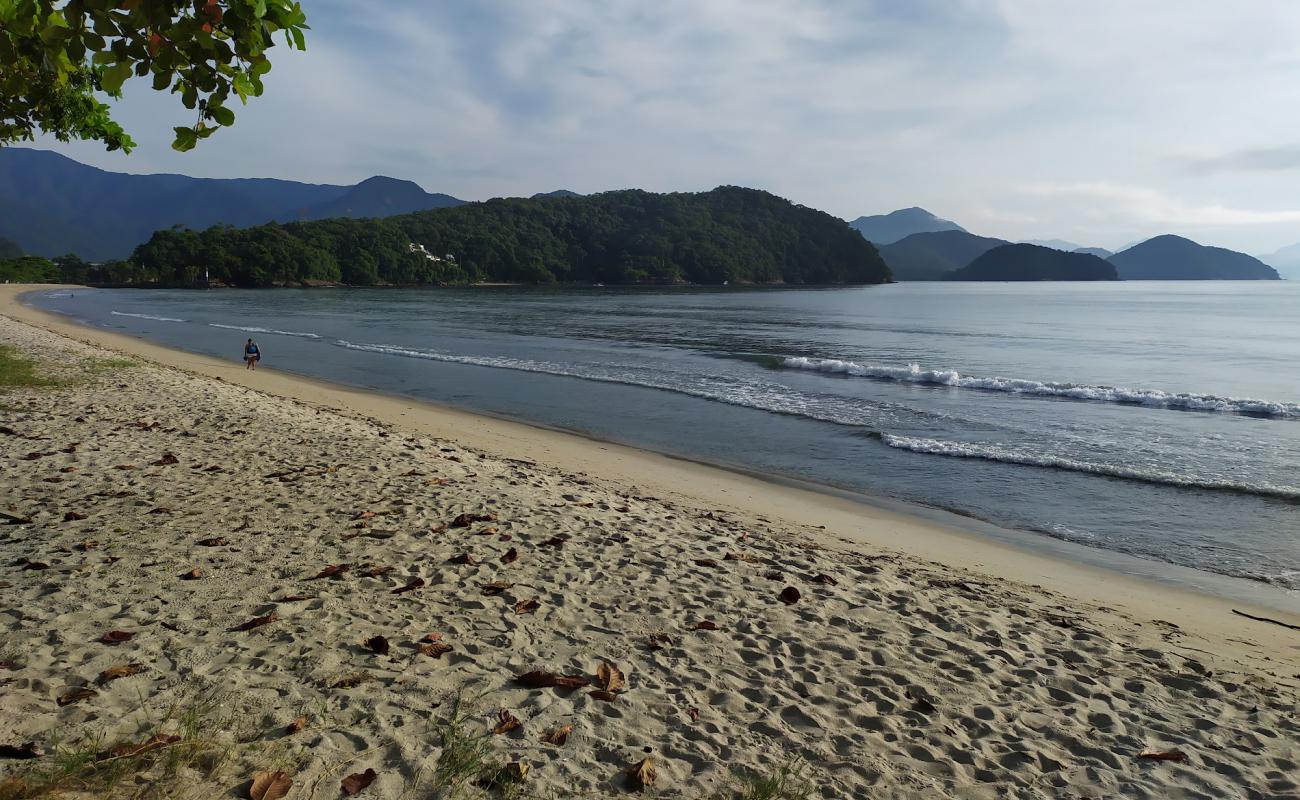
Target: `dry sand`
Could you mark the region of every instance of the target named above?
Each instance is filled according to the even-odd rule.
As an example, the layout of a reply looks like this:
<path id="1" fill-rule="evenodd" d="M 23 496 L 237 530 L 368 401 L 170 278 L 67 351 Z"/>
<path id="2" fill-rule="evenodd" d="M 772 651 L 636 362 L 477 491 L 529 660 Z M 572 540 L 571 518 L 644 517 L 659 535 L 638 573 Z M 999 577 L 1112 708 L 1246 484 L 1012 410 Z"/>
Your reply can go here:
<path id="1" fill-rule="evenodd" d="M 1300 632 L 1235 616 L 1221 600 L 1026 554 L 935 525 L 843 500 L 620 447 L 206 359 L 56 320 L 15 304 L 13 286 L 0 296 L 0 340 L 73 380 L 70 385 L 0 392 L 0 510 L 15 519 L 0 530 L 0 700 L 0 747 L 33 741 L 47 753 L 97 735 L 103 744 L 141 740 L 141 722 L 204 696 L 220 697 L 202 727 L 214 753 L 182 768 L 176 797 L 247 797 L 248 778 L 258 769 L 284 769 L 296 782 L 289 798 L 339 798 L 341 777 L 373 768 L 378 776 L 363 798 L 431 797 L 444 753 L 439 733 L 460 694 L 467 702 L 465 730 L 484 734 L 507 712 L 522 724 L 488 739 L 496 759 L 529 764 L 523 797 L 605 797 L 627 792 L 627 768 L 649 756 L 658 772 L 650 796 L 710 798 L 736 769 L 767 773 L 796 758 L 818 797 L 1300 797 Z M 582 689 L 528 689 L 514 679 L 535 669 L 594 678 L 605 661 L 627 676 L 611 701 Z M 120 664 L 140 664 L 140 673 L 96 686 L 101 671 Z M 434 657 L 415 645 L 435 631 L 452 649 Z M 118 787 L 128 797 L 161 774 L 157 767 Z M 1148 749 L 1184 752 L 1184 762 L 1139 759 Z M 569 724 L 573 732 L 562 746 L 543 743 L 542 734 Z M 0 772 L 14 774 L 46 762 L 0 759 Z M 98 693 L 62 707 L 56 699 L 82 685 Z M 244 632 L 229 629 L 272 613 L 275 620 Z M 134 635 L 116 646 L 99 641 L 110 630 Z M 1245 609 L 1297 625 L 1300 619 L 1280 612 Z M 287 736 L 283 728 L 301 714 L 307 727 Z M 389 643 L 387 655 L 366 644 L 379 635 Z M 332 564 L 348 566 L 333 577 L 314 578 Z M 457 527 L 461 514 L 494 517 Z M 107 362 L 125 352 L 135 366 Z"/>

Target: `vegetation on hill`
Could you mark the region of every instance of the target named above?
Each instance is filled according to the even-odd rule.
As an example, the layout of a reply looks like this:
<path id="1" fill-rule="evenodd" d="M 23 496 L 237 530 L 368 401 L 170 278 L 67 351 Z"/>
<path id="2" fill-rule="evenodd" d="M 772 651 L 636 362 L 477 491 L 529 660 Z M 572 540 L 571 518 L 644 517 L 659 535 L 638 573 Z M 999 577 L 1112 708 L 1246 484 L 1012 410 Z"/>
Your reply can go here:
<path id="1" fill-rule="evenodd" d="M 334 219 L 250 228 L 216 227 L 200 232 L 181 229 L 160 230 L 125 263 L 105 267 L 103 281 L 112 283 L 187 286 L 210 282 L 241 286 L 262 286 L 332 280 L 353 285 L 419 285 L 481 281 L 647 283 L 727 283 L 854 284 L 888 282 L 891 274 L 874 247 L 839 219 L 761 191 L 736 187 L 721 187 L 705 193 L 656 194 L 634 189 L 587 196 L 534 199 L 500 199 L 379 220 Z"/>
<path id="2" fill-rule="evenodd" d="M 1223 248 L 1204 246 L 1185 238 L 1172 235 L 1162 235 L 1143 242 L 1110 257 L 1110 262 L 1115 265 L 1123 280 L 1277 280 L 1279 276 L 1276 270 L 1252 256 Z"/>
<path id="3" fill-rule="evenodd" d="M 30 256 L 21 256 L 0 261 L 0 283 L 10 282 L 15 283 L 52 283 L 60 281 L 60 274 L 57 266 L 50 260 L 42 257 Z"/>
<path id="4" fill-rule="evenodd" d="M 897 242 L 881 247 L 880 252 L 896 279 L 902 281 L 919 281 L 940 280 L 949 272 L 965 266 L 978 256 L 995 247 L 1008 244 L 1005 240 L 974 235 L 962 230 L 948 230 L 913 234 Z"/>
<path id="5" fill-rule="evenodd" d="M 993 248 L 977 257 L 968 265 L 945 276 L 945 280 L 964 281 L 1085 281 L 1118 280 L 1115 266 L 1093 255 L 1068 252 L 1030 244 L 1009 244 Z"/>

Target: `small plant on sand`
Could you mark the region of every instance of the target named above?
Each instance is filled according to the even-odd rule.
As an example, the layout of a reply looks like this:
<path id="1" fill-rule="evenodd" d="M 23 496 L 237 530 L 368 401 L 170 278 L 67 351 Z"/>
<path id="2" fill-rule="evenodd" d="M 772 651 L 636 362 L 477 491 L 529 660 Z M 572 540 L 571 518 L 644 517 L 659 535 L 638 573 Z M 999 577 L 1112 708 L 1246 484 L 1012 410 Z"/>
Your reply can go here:
<path id="1" fill-rule="evenodd" d="M 814 787 L 804 774 L 804 766 L 802 762 L 793 759 L 778 766 L 770 772 L 765 774 L 738 772 L 733 774 L 732 785 L 712 800 L 807 800 L 813 796 Z"/>
<path id="2" fill-rule="evenodd" d="M 59 381 L 37 373 L 36 364 L 34 360 L 21 357 L 13 347 L 6 345 L 0 345 L 0 388 L 21 387 L 34 387 L 58 385 Z"/>
<path id="3" fill-rule="evenodd" d="M 83 360 L 82 365 L 83 370 L 93 376 L 103 375 L 138 366 L 136 362 L 121 357 L 99 358 L 91 357 Z"/>

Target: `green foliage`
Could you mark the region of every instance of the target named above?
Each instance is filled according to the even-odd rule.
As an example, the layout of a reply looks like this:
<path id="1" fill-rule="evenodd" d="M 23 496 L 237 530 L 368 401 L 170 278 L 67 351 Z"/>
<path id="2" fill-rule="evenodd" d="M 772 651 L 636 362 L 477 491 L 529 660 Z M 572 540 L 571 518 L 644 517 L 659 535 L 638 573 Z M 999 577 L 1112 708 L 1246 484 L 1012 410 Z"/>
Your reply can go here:
<path id="1" fill-rule="evenodd" d="M 108 106 L 96 97 L 97 91 L 117 100 L 127 79 L 149 76 L 155 90 L 171 89 L 197 117 L 193 126 L 175 128 L 174 149 L 188 150 L 221 127 L 233 124 L 235 114 L 226 104 L 233 93 L 242 101 L 263 94 L 263 76 L 272 68 L 265 52 L 273 45 L 272 35 L 281 31 L 288 46 L 304 50 L 305 15 L 298 3 L 288 0 L 3 0 L 0 4 L 0 145 L 33 139 L 38 129 L 65 142 L 73 138 L 102 141 L 109 150 L 130 150 L 135 142 L 110 116 Z"/>
<path id="2" fill-rule="evenodd" d="M 841 220 L 761 191 L 722 186 L 707 193 L 656 194 L 637 190 L 609 192 L 585 197 L 495 200 L 377 220 L 336 219 L 241 229 L 217 226 L 202 232 L 175 229 L 158 232 L 136 250 L 122 279 L 104 282 L 178 286 L 201 285 L 205 270 L 213 282 L 241 286 L 264 286 L 314 280 L 339 281 L 352 285 L 421 285 L 483 281 L 534 283 L 570 282 L 639 283 L 754 283 L 821 284 L 876 283 L 890 280 L 890 273 L 873 246 Z"/>
<path id="3" fill-rule="evenodd" d="M 17 387 L 30 387 L 50 385 L 51 380 L 37 372 L 35 361 L 20 356 L 14 348 L 6 345 L 0 345 L 0 388 Z"/>
<path id="4" fill-rule="evenodd" d="M 27 283 L 54 283 L 59 281 L 59 269 L 53 262 L 46 258 L 34 256 L 24 256 L 16 258 L 0 261 L 0 282 Z"/>

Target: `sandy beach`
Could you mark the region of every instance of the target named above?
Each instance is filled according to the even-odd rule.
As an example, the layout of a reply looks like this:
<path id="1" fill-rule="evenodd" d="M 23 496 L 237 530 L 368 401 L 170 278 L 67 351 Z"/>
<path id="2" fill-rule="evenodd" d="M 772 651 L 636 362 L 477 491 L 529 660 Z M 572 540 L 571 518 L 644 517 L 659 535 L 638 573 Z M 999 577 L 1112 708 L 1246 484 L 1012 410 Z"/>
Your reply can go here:
<path id="1" fill-rule="evenodd" d="M 68 797 L 259 797 L 255 773 L 283 773 L 291 798 L 497 796 L 538 797 L 737 797 L 736 772 L 770 776 L 787 766 L 799 773 L 787 795 L 831 798 L 1300 797 L 1300 629 L 1300 617 L 1068 563 L 847 499 L 584 438 L 336 386 L 177 351 L 72 323 L 20 305 L 16 296 L 34 287 L 0 286 L 0 342 L 59 379 L 58 385 L 0 389 L 0 590 L 0 798 L 46 795 L 60 753 L 89 753 L 56 787 Z M 104 781 L 116 765 L 130 766 L 110 789 Z"/>

